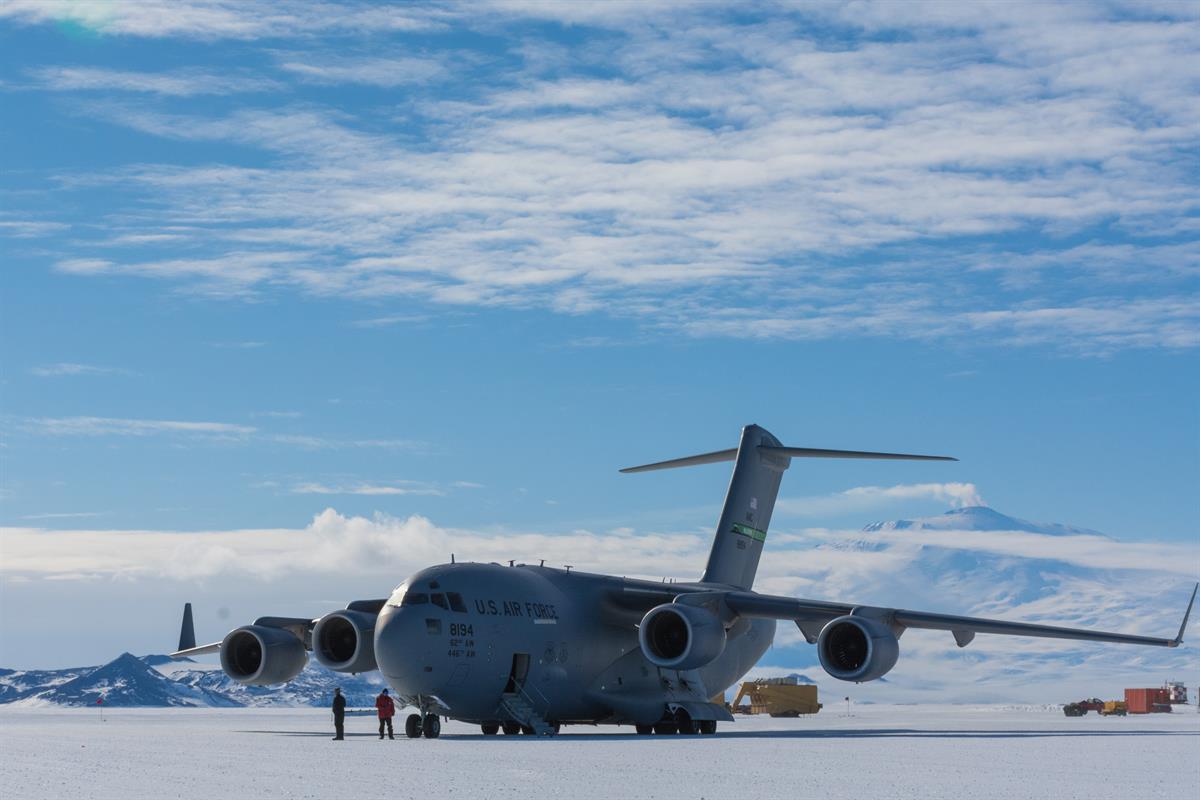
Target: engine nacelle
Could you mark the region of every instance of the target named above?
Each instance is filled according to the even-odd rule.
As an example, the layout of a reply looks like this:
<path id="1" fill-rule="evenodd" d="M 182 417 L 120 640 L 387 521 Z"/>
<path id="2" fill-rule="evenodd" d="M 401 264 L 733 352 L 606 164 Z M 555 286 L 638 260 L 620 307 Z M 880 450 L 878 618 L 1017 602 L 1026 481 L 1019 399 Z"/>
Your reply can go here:
<path id="1" fill-rule="evenodd" d="M 864 682 L 880 678 L 893 668 L 899 658 L 899 646 L 897 637 L 887 625 L 871 618 L 847 615 L 835 619 L 826 624 L 819 634 L 817 646 L 820 663 L 828 674 L 841 680 L 857 682 Z"/>
<path id="2" fill-rule="evenodd" d="M 726 633 L 720 618 L 702 607 L 673 603 L 657 606 L 645 614 L 639 628 L 639 640 L 642 652 L 649 661 L 659 667 L 680 670 L 696 669 L 716 659 L 724 650 L 726 643 Z"/>
<path id="3" fill-rule="evenodd" d="M 238 682 L 249 685 L 268 685 L 284 683 L 298 675 L 307 663 L 307 655 L 303 642 L 287 630 L 257 625 L 247 625 L 230 632 L 222 641 L 220 651 L 221 664 L 225 673 Z"/>
<path id="4" fill-rule="evenodd" d="M 355 610 L 343 610 L 324 615 L 316 624 L 312 633 L 312 643 L 313 653 L 318 662 L 333 671 L 353 673 L 368 672 L 378 668 L 374 652 L 374 631 L 377 615 Z"/>

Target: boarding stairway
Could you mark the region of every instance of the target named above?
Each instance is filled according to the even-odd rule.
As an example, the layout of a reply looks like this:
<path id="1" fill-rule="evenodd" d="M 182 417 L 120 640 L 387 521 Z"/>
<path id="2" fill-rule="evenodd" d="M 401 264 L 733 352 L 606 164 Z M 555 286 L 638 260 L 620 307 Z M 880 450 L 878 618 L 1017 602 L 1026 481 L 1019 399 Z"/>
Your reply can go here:
<path id="1" fill-rule="evenodd" d="M 552 736 L 556 734 L 556 729 L 541 716 L 532 704 L 531 699 L 524 691 L 512 692 L 501 694 L 501 706 L 510 717 L 521 725 L 530 729 L 538 736 Z"/>

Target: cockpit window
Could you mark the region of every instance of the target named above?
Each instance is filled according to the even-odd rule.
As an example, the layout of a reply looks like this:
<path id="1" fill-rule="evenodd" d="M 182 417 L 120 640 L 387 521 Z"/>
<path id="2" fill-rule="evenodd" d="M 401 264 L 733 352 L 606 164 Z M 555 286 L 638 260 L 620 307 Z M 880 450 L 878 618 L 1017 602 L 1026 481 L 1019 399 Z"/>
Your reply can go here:
<path id="1" fill-rule="evenodd" d="M 461 595 L 456 592 L 447 592 L 446 595 L 452 611 L 460 613 L 467 613 L 467 608 Z"/>
<path id="2" fill-rule="evenodd" d="M 429 596 L 424 593 L 417 593 L 409 591 L 405 594 L 400 605 L 407 606 L 425 604 L 429 603 Z"/>
<path id="3" fill-rule="evenodd" d="M 443 609 L 448 609 L 448 607 L 445 595 L 441 593 L 434 593 L 430 595 L 430 597 L 432 603 Z"/>

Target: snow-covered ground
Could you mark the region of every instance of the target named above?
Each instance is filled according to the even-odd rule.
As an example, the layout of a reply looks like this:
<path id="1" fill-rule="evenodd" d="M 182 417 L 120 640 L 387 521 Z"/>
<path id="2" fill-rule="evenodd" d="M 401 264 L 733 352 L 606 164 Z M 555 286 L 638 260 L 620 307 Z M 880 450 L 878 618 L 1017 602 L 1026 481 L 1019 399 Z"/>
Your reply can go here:
<path id="1" fill-rule="evenodd" d="M 848 716 L 837 706 L 800 719 L 741 718 L 710 737 L 637 737 L 627 728 L 568 728 L 556 739 L 485 737 L 473 726 L 448 723 L 440 740 L 377 740 L 372 717 L 348 717 L 346 742 L 332 742 L 328 712 L 318 709 L 110 709 L 102 721 L 98 709 L 0 709 L 0 796 L 16 798 L 320 798 L 367 797 L 758 798 L 816 797 L 825 800 L 976 798 L 1126 799 L 1195 797 L 1200 786 L 1200 716 L 1192 705 L 1177 713 L 1119 718 L 1065 718 L 1058 709 L 1038 707 L 861 705 Z"/>

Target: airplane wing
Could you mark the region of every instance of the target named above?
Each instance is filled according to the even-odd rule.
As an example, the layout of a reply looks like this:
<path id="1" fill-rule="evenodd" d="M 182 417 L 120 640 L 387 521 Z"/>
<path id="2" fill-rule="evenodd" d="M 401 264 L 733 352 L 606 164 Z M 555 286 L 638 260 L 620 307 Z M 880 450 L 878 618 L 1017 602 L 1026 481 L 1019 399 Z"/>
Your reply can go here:
<path id="1" fill-rule="evenodd" d="M 721 593 L 721 599 L 738 616 L 793 620 L 810 643 L 815 643 L 823 624 L 837 617 L 857 612 L 901 629 L 913 628 L 951 631 L 959 647 L 964 647 L 972 641 L 977 633 L 1024 636 L 1170 647 L 1180 646 L 1200 584 L 1194 588 L 1177 635 L 1171 639 L 1084 629 L 897 609 L 891 609 L 793 598 L 738 591 Z"/>
<path id="2" fill-rule="evenodd" d="M 181 631 L 179 648 L 167 656 L 176 659 L 219 652 L 222 642 L 220 641 L 206 645 L 196 646 L 189 602 L 185 607 Z M 288 630 L 307 645 L 310 640 L 311 631 L 317 619 L 267 616 L 256 619 L 253 624 L 258 626 Z"/>
<path id="3" fill-rule="evenodd" d="M 170 658 L 177 659 L 220 652 L 223 641 L 197 646 L 195 637 L 191 603 L 185 603 L 178 648 L 169 654 Z M 306 649 L 311 649 L 311 632 L 319 619 L 270 616 L 264 616 L 255 620 L 253 624 L 257 626 L 287 630 L 305 644 Z M 371 600 L 357 600 L 347 604 L 346 611 L 363 611 L 377 614 L 387 599 L 373 599 Z"/>

